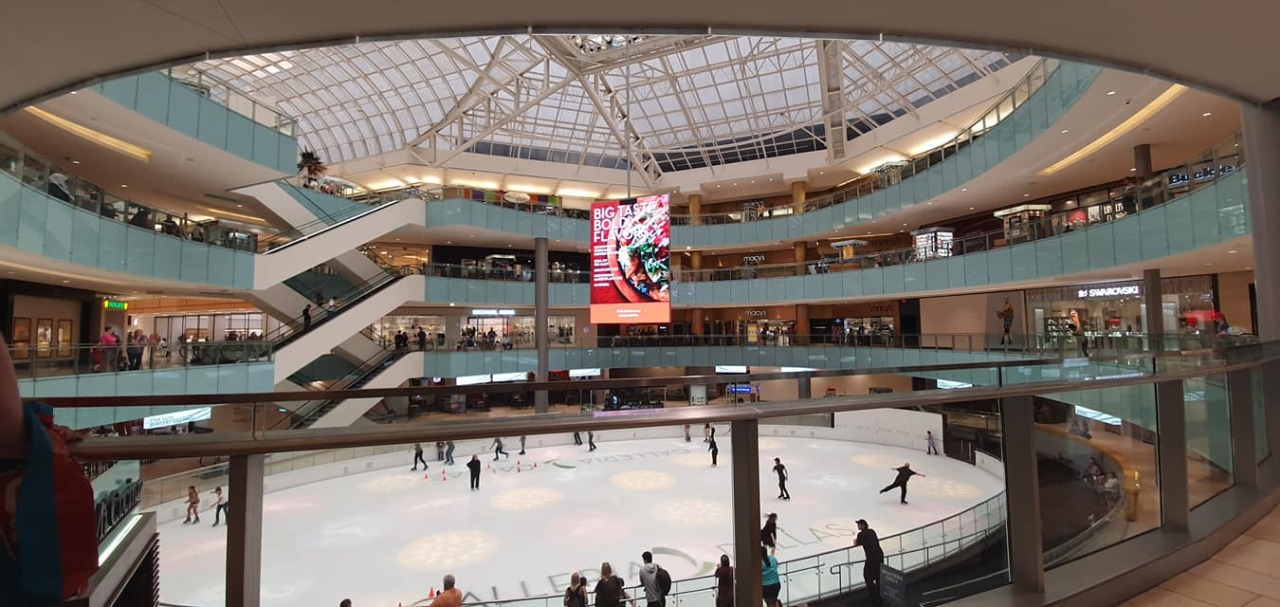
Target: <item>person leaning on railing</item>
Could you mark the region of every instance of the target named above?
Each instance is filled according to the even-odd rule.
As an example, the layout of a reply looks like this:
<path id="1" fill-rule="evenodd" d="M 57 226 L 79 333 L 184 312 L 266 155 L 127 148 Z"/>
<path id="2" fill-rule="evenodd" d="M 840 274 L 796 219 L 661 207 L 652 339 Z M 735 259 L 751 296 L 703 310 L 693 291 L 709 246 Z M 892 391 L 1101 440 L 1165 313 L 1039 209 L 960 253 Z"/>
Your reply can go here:
<path id="1" fill-rule="evenodd" d="M 81 592 L 98 568 L 93 491 L 82 467 L 70 457 L 67 445 L 83 438 L 81 434 L 53 424 L 52 409 L 39 403 L 22 401 L 18 390 L 16 374 L 5 343 L 0 337 L 0 495 L 7 496 L 0 500 L 0 540 L 7 549 L 0 550 L 0 595 L 6 605 L 48 604 L 61 602 Z"/>

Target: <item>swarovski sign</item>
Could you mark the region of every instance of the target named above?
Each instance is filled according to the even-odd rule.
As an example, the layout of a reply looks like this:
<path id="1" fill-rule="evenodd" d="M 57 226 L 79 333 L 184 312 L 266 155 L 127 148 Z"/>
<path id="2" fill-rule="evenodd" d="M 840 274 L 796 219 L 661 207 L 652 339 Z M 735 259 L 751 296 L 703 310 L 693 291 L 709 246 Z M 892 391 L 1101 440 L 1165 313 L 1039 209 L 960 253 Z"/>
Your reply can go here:
<path id="1" fill-rule="evenodd" d="M 1136 296 L 1141 295 L 1141 287 L 1138 285 L 1123 285 L 1125 286 L 1085 288 L 1078 289 L 1077 296 L 1081 299 L 1110 298 L 1115 297 Z"/>

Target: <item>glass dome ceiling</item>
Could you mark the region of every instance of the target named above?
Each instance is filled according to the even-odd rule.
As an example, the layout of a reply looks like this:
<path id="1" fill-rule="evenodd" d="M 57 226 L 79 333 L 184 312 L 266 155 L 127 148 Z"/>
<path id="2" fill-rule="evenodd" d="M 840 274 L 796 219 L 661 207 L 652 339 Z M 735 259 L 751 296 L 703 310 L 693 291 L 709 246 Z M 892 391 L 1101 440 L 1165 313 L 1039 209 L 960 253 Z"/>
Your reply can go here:
<path id="1" fill-rule="evenodd" d="M 579 34 L 575 35 L 518 35 L 377 42 L 204 61 L 191 65 L 299 119 L 300 140 L 331 164 L 412 147 L 431 164 L 444 165 L 464 152 L 620 169 L 635 168 L 651 186 L 665 173 L 825 149 L 868 132 L 1006 66 L 1021 57 L 1005 53 L 864 40 L 822 40 L 773 37 L 681 36 Z"/>

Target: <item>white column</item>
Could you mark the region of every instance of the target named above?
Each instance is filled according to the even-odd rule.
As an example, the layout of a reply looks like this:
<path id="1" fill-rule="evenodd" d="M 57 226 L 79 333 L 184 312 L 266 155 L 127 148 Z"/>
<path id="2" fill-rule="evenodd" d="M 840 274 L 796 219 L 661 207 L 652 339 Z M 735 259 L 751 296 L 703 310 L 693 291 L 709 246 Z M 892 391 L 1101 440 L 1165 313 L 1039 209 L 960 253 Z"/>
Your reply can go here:
<path id="1" fill-rule="evenodd" d="M 1256 290 L 1257 294 L 1258 325 L 1254 332 L 1265 341 L 1280 339 L 1280 99 L 1258 106 L 1245 104 L 1242 111 L 1245 158 L 1248 174 L 1247 180 Z"/>

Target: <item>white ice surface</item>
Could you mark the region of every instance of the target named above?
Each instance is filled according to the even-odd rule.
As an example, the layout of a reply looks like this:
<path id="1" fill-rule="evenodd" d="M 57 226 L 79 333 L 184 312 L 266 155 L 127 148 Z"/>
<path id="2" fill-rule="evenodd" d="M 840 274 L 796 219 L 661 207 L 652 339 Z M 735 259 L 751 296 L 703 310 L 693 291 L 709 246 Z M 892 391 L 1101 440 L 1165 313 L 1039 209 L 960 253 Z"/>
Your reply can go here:
<path id="1" fill-rule="evenodd" d="M 721 554 L 731 554 L 731 437 L 720 439 L 720 468 L 712 468 L 704 445 L 696 436 L 691 444 L 677 438 L 602 442 L 594 453 L 572 446 L 541 448 L 497 462 L 485 456 L 481 491 L 470 491 L 462 456 L 442 483 L 443 465 L 432 462 L 429 479 L 408 470 L 412 454 L 376 456 L 380 459 L 402 457 L 404 466 L 336 478 L 267 494 L 264 507 L 262 594 L 263 606 L 336 605 L 344 597 L 360 607 L 409 605 L 423 599 L 450 572 L 471 601 L 506 599 L 561 593 L 572 570 L 596 579 L 601 561 L 609 561 L 628 584 L 634 584 L 641 551 L 654 550 L 675 579 L 708 574 Z M 865 517 L 883 538 L 937 521 L 977 505 L 1004 489 L 1000 479 L 962 462 L 900 448 L 831 440 L 761 437 L 761 510 L 779 512 L 779 561 L 785 561 L 849 546 L 855 531 L 854 520 Z M 164 602 L 194 606 L 224 605 L 225 533 L 207 512 L 198 526 L 172 522 L 161 525 L 161 595 Z M 910 481 L 909 505 L 898 505 L 897 493 L 878 495 L 905 460 L 927 477 Z M 790 472 L 791 502 L 777 501 L 771 458 L 780 456 Z"/>

